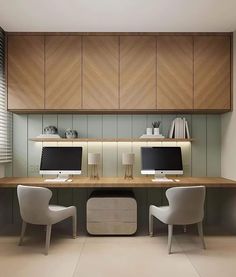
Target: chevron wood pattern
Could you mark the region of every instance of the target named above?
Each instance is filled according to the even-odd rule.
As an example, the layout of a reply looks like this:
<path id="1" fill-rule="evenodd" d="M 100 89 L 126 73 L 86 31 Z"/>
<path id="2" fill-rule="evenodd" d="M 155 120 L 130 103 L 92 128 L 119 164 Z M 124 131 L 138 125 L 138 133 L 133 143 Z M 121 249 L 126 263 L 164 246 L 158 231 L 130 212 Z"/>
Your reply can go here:
<path id="1" fill-rule="evenodd" d="M 190 36 L 158 36 L 157 39 L 157 109 L 171 110 L 176 109 L 193 109 L 193 38 Z"/>
<path id="2" fill-rule="evenodd" d="M 118 109 L 119 105 L 118 94 L 119 56 L 119 38 L 116 36 L 84 36 L 83 39 L 83 109 Z"/>
<path id="3" fill-rule="evenodd" d="M 44 36 L 9 36 L 8 39 L 8 109 L 44 109 Z"/>
<path id="4" fill-rule="evenodd" d="M 230 69 L 230 36 L 198 36 L 194 38 L 194 109 L 230 109 Z"/>
<path id="5" fill-rule="evenodd" d="M 81 40 L 81 36 L 46 36 L 45 39 L 45 109 L 80 109 L 81 107 Z"/>
<path id="6" fill-rule="evenodd" d="M 120 109 L 135 109 L 133 110 L 142 109 L 156 109 L 156 38 L 152 36 L 121 36 L 120 39 Z"/>

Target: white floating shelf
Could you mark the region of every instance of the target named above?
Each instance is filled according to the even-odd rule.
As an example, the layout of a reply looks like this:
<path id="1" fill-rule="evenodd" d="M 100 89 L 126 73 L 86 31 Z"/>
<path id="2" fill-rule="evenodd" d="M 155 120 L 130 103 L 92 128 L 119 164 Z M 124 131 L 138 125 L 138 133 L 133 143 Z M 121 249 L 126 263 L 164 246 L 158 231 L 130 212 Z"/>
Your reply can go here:
<path id="1" fill-rule="evenodd" d="M 31 138 L 30 141 L 39 142 L 190 142 L 194 140 L 195 139 L 189 138 L 191 139 L 178 138 L 180 139 L 166 138 L 142 138 L 144 139 L 138 138 L 112 138 L 108 139 L 104 138 L 76 138 L 72 139 L 62 138 Z"/>

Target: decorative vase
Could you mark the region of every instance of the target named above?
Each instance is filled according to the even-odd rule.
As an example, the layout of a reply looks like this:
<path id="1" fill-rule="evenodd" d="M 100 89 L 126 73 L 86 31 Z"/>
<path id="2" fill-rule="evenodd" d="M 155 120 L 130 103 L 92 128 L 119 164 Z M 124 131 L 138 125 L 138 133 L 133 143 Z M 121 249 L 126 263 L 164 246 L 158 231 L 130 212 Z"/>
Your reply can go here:
<path id="1" fill-rule="evenodd" d="M 146 128 L 146 135 L 152 135 L 152 128 Z"/>
<path id="2" fill-rule="evenodd" d="M 58 131 L 56 127 L 54 126 L 48 126 L 44 128 L 44 134 L 58 134 Z"/>
<path id="3" fill-rule="evenodd" d="M 160 135 L 160 131 L 159 128 L 154 128 L 154 135 Z"/>
<path id="4" fill-rule="evenodd" d="M 65 137 L 69 139 L 77 138 L 78 136 L 78 132 L 76 130 L 68 129 L 67 129 L 65 133 Z"/>

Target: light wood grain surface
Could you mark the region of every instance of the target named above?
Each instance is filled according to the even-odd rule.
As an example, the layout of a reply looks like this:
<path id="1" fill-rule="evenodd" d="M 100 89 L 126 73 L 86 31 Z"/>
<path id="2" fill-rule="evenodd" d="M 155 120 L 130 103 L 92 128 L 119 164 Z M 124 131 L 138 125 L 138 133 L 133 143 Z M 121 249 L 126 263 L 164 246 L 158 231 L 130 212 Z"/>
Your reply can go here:
<path id="1" fill-rule="evenodd" d="M 44 36 L 9 36 L 8 39 L 8 109 L 44 109 Z"/>
<path id="2" fill-rule="evenodd" d="M 80 177 L 72 178 L 72 182 L 52 183 L 44 182 L 44 178 L 38 177 L 5 177 L 0 179 L 0 188 L 13 188 L 20 184 L 25 185 L 29 185 L 46 187 L 53 188 L 110 188 L 124 188 L 128 187 L 133 188 L 146 188 L 150 187 L 157 188 L 165 188 L 177 186 L 188 186 L 203 185 L 210 188 L 232 188 L 236 187 L 236 181 L 231 180 L 219 177 L 175 177 L 173 182 L 164 183 L 160 182 L 152 182 L 152 177 L 137 177 L 132 180 L 128 180 L 120 177 L 104 177 L 97 180 L 93 180 L 87 177 Z M 175 181 L 177 178 L 179 182 Z"/>
<path id="3" fill-rule="evenodd" d="M 166 142 L 187 142 L 194 141 L 194 139 L 184 139 L 186 138 L 181 139 L 169 138 L 136 138 L 76 138 L 72 139 L 62 138 L 39 138 L 35 137 L 37 138 L 32 138 L 28 139 L 31 141 L 40 142 Z"/>
<path id="4" fill-rule="evenodd" d="M 130 109 L 156 109 L 156 37 L 138 36 L 126 36 L 120 38 L 120 108 L 129 110 Z"/>
<path id="5" fill-rule="evenodd" d="M 118 109 L 118 81 L 119 59 L 119 41 L 118 37 L 112 36 L 89 36 L 83 38 L 83 109 Z"/>
<path id="6" fill-rule="evenodd" d="M 194 38 L 194 109 L 230 109 L 230 88 L 231 84 L 230 63 L 230 38 L 226 36 L 217 37 L 213 36 L 200 36 Z"/>
<path id="7" fill-rule="evenodd" d="M 81 109 L 81 66 L 82 68 L 81 59 L 81 36 L 47 36 L 45 39 L 45 109 Z"/>
<path id="8" fill-rule="evenodd" d="M 193 109 L 193 38 L 189 36 L 161 36 L 157 38 L 157 109 Z"/>

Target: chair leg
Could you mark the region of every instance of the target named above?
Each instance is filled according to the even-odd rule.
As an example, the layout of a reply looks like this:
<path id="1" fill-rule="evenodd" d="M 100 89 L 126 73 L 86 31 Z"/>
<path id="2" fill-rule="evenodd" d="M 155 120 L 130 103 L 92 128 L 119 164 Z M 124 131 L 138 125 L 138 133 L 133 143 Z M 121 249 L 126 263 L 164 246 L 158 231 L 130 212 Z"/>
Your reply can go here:
<path id="1" fill-rule="evenodd" d="M 76 213 L 72 218 L 72 227 L 73 231 L 72 229 L 73 233 L 73 238 L 75 239 L 77 235 L 77 218 Z"/>
<path id="2" fill-rule="evenodd" d="M 149 210 L 149 234 L 151 238 L 153 235 L 153 216 L 150 212 Z"/>
<path id="3" fill-rule="evenodd" d="M 200 222 L 197 224 L 198 228 L 198 232 L 202 243 L 203 249 L 206 249 L 206 247 L 203 234 L 203 229 L 202 222 Z"/>
<path id="4" fill-rule="evenodd" d="M 168 254 L 171 254 L 171 247 L 173 232 L 173 225 L 168 225 Z"/>
<path id="5" fill-rule="evenodd" d="M 45 251 L 45 255 L 49 254 L 48 253 L 50 242 L 51 235 L 51 231 L 52 225 L 47 225 L 46 234 L 46 238 Z"/>
<path id="6" fill-rule="evenodd" d="M 188 232 L 187 231 L 187 226 L 185 225 L 184 224 L 183 229 L 184 233 Z"/>
<path id="7" fill-rule="evenodd" d="M 23 242 L 24 235 L 26 230 L 27 223 L 24 221 L 22 221 L 22 226 L 20 238 L 19 243 L 18 245 L 21 246 Z"/>

